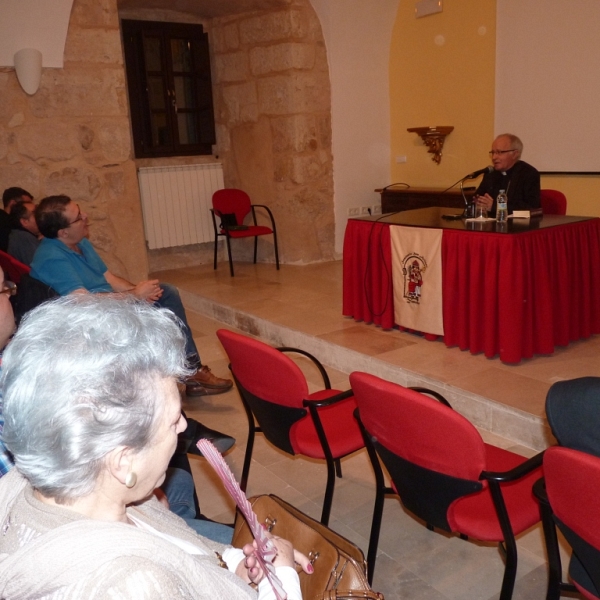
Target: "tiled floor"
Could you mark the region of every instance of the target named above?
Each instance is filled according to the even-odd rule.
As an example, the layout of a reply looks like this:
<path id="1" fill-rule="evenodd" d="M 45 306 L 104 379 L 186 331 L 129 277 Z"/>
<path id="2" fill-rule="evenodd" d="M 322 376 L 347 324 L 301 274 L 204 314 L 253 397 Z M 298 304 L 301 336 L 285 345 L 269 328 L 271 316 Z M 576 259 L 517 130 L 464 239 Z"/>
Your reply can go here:
<path id="1" fill-rule="evenodd" d="M 258 326 L 248 315 L 306 334 L 318 342 L 333 342 L 363 355 L 364 369 L 369 371 L 369 357 L 399 365 L 445 383 L 501 401 L 533 415 L 542 415 L 545 394 L 553 381 L 600 373 L 599 337 L 561 348 L 551 357 L 537 357 L 514 367 L 446 347 L 440 342 L 428 342 L 419 337 L 396 331 L 388 332 L 341 317 L 341 263 L 326 263 L 307 266 L 283 266 L 278 273 L 272 265 L 236 264 L 236 277 L 231 279 L 223 263 L 215 273 L 210 265 L 159 273 L 161 279 L 180 286 L 188 307 L 204 307 L 203 299 L 210 299 L 212 316 L 218 317 L 222 306 L 223 321 L 231 325 L 231 306 L 237 311 L 234 320 L 244 331 Z M 496 547 L 429 531 L 403 510 L 397 500 L 387 498 L 374 585 L 388 599 L 490 599 L 497 598 L 504 566 Z M 324 466 L 316 461 L 290 457 L 274 449 L 258 435 L 249 481 L 249 494 L 276 493 L 313 516 L 319 517 L 325 481 Z M 338 480 L 334 497 L 331 526 L 366 550 L 374 496 L 372 471 L 364 451 L 343 460 L 343 480 Z M 239 478 L 247 433 L 247 425 L 236 390 L 223 395 L 186 400 L 185 411 L 210 426 L 235 436 L 239 442 L 225 458 Z M 545 598 L 546 570 L 540 527 L 536 527 L 519 538 L 519 573 L 514 598 L 518 600 Z M 226 522 L 232 519 L 232 504 L 202 458 L 193 458 L 193 467 L 203 512 Z M 227 360 L 214 332 L 224 325 L 192 310 L 187 314 L 203 359 L 219 376 L 227 376 Z M 483 430 L 484 439 L 529 456 L 535 451 Z M 329 369 L 334 387 L 344 389 L 349 385 L 345 369 Z M 324 345 L 321 353 L 315 352 L 325 364 L 340 364 L 339 358 L 328 354 L 330 346 Z M 314 385 L 317 375 L 302 365 Z"/>

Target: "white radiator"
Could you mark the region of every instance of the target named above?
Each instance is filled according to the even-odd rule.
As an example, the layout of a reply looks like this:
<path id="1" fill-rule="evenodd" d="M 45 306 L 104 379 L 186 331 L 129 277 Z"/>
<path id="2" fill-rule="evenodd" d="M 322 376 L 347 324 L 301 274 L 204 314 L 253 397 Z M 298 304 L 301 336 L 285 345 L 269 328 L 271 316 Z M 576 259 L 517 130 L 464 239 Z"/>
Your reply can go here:
<path id="1" fill-rule="evenodd" d="M 209 164 L 140 168 L 138 172 L 145 232 L 149 249 L 153 249 L 187 245 L 215 241 L 210 210 L 212 206 L 212 195 L 216 190 L 224 188 L 222 164 L 218 163 Z"/>

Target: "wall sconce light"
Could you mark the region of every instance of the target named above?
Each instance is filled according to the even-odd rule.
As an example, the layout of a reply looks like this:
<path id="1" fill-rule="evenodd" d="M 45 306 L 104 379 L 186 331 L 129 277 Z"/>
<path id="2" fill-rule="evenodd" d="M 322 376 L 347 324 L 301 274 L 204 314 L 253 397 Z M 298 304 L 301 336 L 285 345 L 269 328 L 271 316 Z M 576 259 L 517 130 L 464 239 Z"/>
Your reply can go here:
<path id="1" fill-rule="evenodd" d="M 40 84 L 42 72 L 42 55 L 39 50 L 31 48 L 24 48 L 15 53 L 14 58 L 14 66 L 18 80 L 23 90 L 29 95 L 34 95 L 37 91 Z"/>
<path id="2" fill-rule="evenodd" d="M 428 152 L 433 154 L 432 159 L 437 164 L 439 164 L 441 160 L 443 146 L 446 136 L 452 132 L 454 128 L 453 126 L 437 126 L 433 127 L 424 127 L 408 128 L 407 131 L 417 133 L 421 138 L 428 149 Z"/>

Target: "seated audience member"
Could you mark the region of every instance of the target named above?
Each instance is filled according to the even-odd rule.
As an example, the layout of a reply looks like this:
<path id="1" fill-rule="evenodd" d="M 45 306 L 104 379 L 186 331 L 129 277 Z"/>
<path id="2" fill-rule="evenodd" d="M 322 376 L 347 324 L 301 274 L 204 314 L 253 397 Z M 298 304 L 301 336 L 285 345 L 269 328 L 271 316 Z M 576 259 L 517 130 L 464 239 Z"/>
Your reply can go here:
<path id="1" fill-rule="evenodd" d="M 10 292 L 10 288 L 6 285 L 2 269 L 0 267 L 0 361 L 1 359 L 1 354 L 14 332 L 15 328 L 15 323 L 12 306 L 9 300 Z M 13 465 L 12 457 L 4 445 L 2 438 L 3 422 L 2 398 L 0 394 L 0 477 L 9 472 Z"/>
<path id="2" fill-rule="evenodd" d="M 214 395 L 228 391 L 232 386 L 232 380 L 216 377 L 207 366 L 202 364 L 186 318 L 186 314 L 177 290 L 174 286 L 162 284 L 157 280 L 142 281 L 134 284 L 110 272 L 87 238 L 89 229 L 87 216 L 68 196 L 61 195 L 44 198 L 36 208 L 35 217 L 39 230 L 44 237 L 39 246 L 31 265 L 31 276 L 51 287 L 61 296 L 73 293 L 111 293 L 115 292 L 132 295 L 139 299 L 146 300 L 174 312 L 181 321 L 186 337 L 186 351 L 189 367 L 197 372 L 186 380 L 186 393 L 190 396 Z"/>
<path id="3" fill-rule="evenodd" d="M 4 394 L 4 440 L 15 461 L 15 468 L 0 479 L 0 597 L 28 597 L 32 589 L 37 597 L 66 599 L 143 598 L 147 600 L 275 598 L 249 543 L 242 550 L 223 546 L 197 535 L 158 501 L 152 491 L 164 482 L 166 469 L 185 424 L 176 382 L 187 373 L 184 335 L 171 312 L 143 302 L 106 295 L 71 295 L 41 305 L 26 316 L 4 354 L 1 384 Z M 311 573 L 310 561 L 281 538 L 273 538 L 277 547 L 276 569 L 290 600 L 302 599 L 295 562 Z M 258 582 L 258 593 L 250 586 Z M 227 568 L 220 567 L 221 556 Z"/>
<path id="4" fill-rule="evenodd" d="M 496 210 L 496 198 L 501 189 L 506 191 L 508 202 L 508 213 L 512 214 L 514 210 L 529 210 L 541 208 L 540 189 L 540 176 L 538 171 L 532 166 L 520 159 L 523 149 L 523 145 L 520 139 L 512 134 L 502 134 L 497 137 L 492 144 L 491 156 L 494 170 L 490 173 L 485 174 L 476 192 L 475 201 L 478 206 L 484 206 L 488 211 L 490 216 L 495 216 Z"/>
<path id="5" fill-rule="evenodd" d="M 34 255 L 41 241 L 42 237 L 37 226 L 34 213 L 35 209 L 34 203 L 29 201 L 18 202 L 12 209 L 10 216 L 13 228 L 10 233 L 7 252 L 22 263 L 30 267 Z"/>
<path id="6" fill-rule="evenodd" d="M 26 201 L 32 202 L 33 198 L 29 192 L 19 187 L 12 187 L 5 190 L 2 198 L 3 206 L 0 210 L 0 250 L 6 252 L 8 247 L 8 241 L 10 232 L 12 228 L 12 223 L 10 217 L 12 208 L 17 202 Z"/>
<path id="7" fill-rule="evenodd" d="M 227 543 L 231 541 L 233 531 L 230 527 L 207 519 L 201 515 L 197 515 L 194 499 L 194 484 L 188 459 L 186 454 L 180 453 L 175 460 L 171 461 L 165 482 L 162 487 L 163 494 L 157 491 L 158 495 L 164 496 L 163 503 L 176 514 L 184 519 L 188 525 L 198 533 L 218 542 Z M 0 362 L 2 352 L 15 330 L 15 322 L 12 306 L 9 300 L 10 292 L 15 289 L 5 284 L 3 271 L 0 267 Z M 6 474 L 13 466 L 13 459 L 2 441 L 2 433 L 4 421 L 3 416 L 2 396 L 0 394 L 0 477 Z M 210 437 L 211 429 L 204 437 Z M 184 431 L 180 436 L 186 436 Z"/>

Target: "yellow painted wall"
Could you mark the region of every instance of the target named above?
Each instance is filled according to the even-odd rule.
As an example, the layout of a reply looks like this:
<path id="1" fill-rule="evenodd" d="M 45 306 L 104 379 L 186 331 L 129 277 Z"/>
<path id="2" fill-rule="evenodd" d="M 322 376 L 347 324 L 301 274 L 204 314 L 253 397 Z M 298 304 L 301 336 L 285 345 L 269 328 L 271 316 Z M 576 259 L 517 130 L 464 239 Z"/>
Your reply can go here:
<path id="1" fill-rule="evenodd" d="M 496 0 L 444 0 L 443 12 L 418 19 L 414 17 L 414 1 L 401 0 L 392 36 L 390 62 L 391 182 L 405 182 L 412 186 L 448 187 L 466 174 L 490 164 L 488 153 L 494 134 L 495 37 Z M 560 189 L 568 196 L 568 214 L 600 216 L 600 176 L 542 175 L 542 187 Z M 408 127 L 451 125 L 456 128 L 446 139 L 441 163 L 437 166 L 418 135 L 406 132 Z M 407 162 L 401 165 L 396 162 L 396 156 L 407 156 Z M 526 139 L 523 158 L 527 160 Z"/>

